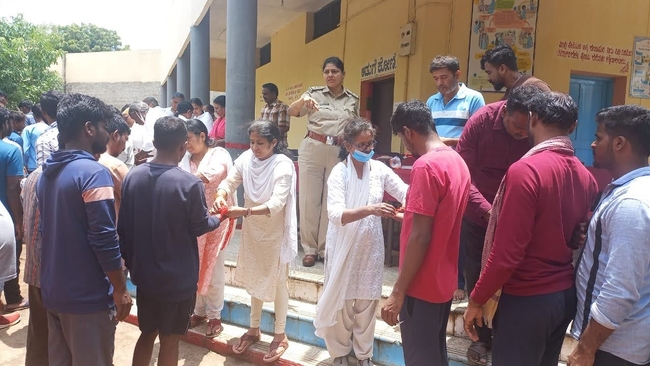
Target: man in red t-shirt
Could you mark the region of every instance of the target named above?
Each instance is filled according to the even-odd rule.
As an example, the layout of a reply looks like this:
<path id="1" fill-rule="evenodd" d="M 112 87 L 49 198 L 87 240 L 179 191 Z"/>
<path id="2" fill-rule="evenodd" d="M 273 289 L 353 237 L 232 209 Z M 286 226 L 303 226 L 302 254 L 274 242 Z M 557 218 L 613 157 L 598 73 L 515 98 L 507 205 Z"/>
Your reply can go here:
<path id="1" fill-rule="evenodd" d="M 576 127 L 578 108 L 569 95 L 553 92 L 544 92 L 533 97 L 529 104 L 530 117 L 528 123 L 529 139 L 533 148 L 509 168 L 498 190 L 492 206 L 485 242 L 483 271 L 470 297 L 469 305 L 464 317 L 466 331 L 474 341 L 479 340 L 473 322 L 482 325 L 484 316 L 487 324 L 493 328 L 492 363 L 501 366 L 544 366 L 557 365 L 566 330 L 576 311 L 576 297 L 573 274 L 573 252 L 569 245 L 576 227 L 586 220 L 589 209 L 597 194 L 597 185 L 595 179 L 574 155 L 574 149 L 568 136 Z"/>
<path id="2" fill-rule="evenodd" d="M 412 168 L 410 185 L 407 195 L 400 241 L 400 272 L 393 290 L 382 311 L 382 318 L 390 325 L 401 324 L 404 357 L 406 365 L 448 365 L 445 333 L 453 295 L 457 285 L 458 260 L 461 222 L 467 203 L 470 186 L 470 173 L 463 159 L 451 148 L 445 145 L 438 136 L 430 111 L 424 103 L 413 100 L 399 105 L 391 119 L 392 131 L 399 136 L 406 147 L 417 159 Z"/>

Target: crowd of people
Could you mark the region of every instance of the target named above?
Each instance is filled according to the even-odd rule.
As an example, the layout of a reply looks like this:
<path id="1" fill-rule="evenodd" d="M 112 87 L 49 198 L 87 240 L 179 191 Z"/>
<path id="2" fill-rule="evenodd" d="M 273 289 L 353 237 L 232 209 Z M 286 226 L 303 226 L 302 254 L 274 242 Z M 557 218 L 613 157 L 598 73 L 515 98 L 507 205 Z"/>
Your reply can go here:
<path id="1" fill-rule="evenodd" d="M 205 322 L 208 339 L 220 335 L 225 285 L 224 250 L 233 236 L 237 219 L 243 218 L 235 279 L 251 296 L 250 326 L 231 349 L 239 355 L 259 341 L 263 302 L 274 302 L 275 332 L 264 361 L 276 362 L 290 346 L 285 332 L 289 297 L 286 282 L 301 239 L 304 267 L 325 260 L 325 278 L 314 321 L 316 335 L 323 339 L 335 365 L 347 365 L 351 352 L 361 366 L 372 366 L 376 317 L 382 293 L 384 250 L 382 218 L 401 222 L 399 275 L 380 313 L 384 322 L 400 329 L 406 365 L 448 365 L 446 331 L 452 302 L 470 297 L 463 323 L 472 343 L 466 354 L 471 365 L 486 365 L 490 349 L 493 365 L 557 365 L 567 327 L 579 343 L 568 359 L 569 366 L 650 365 L 650 237 L 650 166 L 650 110 L 636 105 L 611 106 L 596 114 L 597 134 L 592 146 L 595 167 L 607 170 L 614 178 L 602 193 L 589 170 L 577 159 L 569 136 L 576 130 L 578 107 L 569 95 L 552 91 L 541 79 L 519 73 L 514 52 L 506 45 L 489 50 L 480 62 L 495 90 L 507 89 L 503 100 L 486 105 L 481 94 L 460 83 L 460 65 L 454 56 L 437 56 L 429 67 L 439 92 L 425 102 L 413 100 L 398 105 L 389 123 L 414 160 L 408 185 L 386 164 L 374 158 L 376 127 L 359 116 L 359 97 L 344 87 L 345 70 L 342 60 L 331 56 L 321 65 L 326 86 L 311 87 L 290 106 L 278 100 L 278 86 L 268 83 L 261 88 L 265 104 L 258 119 L 248 125 L 250 148 L 234 160 L 225 149 L 225 94 L 214 99 L 212 107 L 178 93 L 171 95 L 171 107 L 163 110 L 152 96 L 118 109 L 88 95 L 44 92 L 36 106 L 24 100 L 14 112 L 0 106 L 0 202 L 0 285 L 7 301 L 0 328 L 20 321 L 19 309 L 30 307 L 26 365 L 112 365 L 116 324 L 129 315 L 133 301 L 127 289 L 127 275 L 136 286 L 138 324 L 141 331 L 133 356 L 133 365 L 150 365 L 155 339 L 160 339 L 158 365 L 177 365 L 179 340 L 189 329 Z M 307 116 L 307 132 L 298 150 L 298 173 L 286 144 L 291 116 Z M 26 250 L 24 281 L 29 285 L 28 302 L 21 294 L 17 279 L 22 242 Z M 238 203 L 237 188 L 243 187 L 244 201 Z M 384 202 L 385 192 L 395 201 Z"/>

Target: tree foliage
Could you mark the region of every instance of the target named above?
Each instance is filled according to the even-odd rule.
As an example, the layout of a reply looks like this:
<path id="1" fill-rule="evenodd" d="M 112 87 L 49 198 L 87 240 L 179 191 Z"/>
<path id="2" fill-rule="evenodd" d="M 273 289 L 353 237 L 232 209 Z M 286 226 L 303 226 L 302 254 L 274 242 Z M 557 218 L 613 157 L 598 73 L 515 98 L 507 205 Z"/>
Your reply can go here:
<path id="1" fill-rule="evenodd" d="M 8 94 L 9 108 L 15 108 L 20 101 L 25 99 L 37 101 L 43 91 L 57 89 L 61 89 L 62 81 L 58 73 L 50 68 L 63 53 L 60 47 L 62 41 L 60 35 L 52 32 L 45 27 L 32 24 L 23 19 L 22 14 L 14 17 L 0 19 L 0 89 Z"/>
<path id="2" fill-rule="evenodd" d="M 95 52 L 104 52 L 111 51 L 128 50 L 129 46 L 122 47 L 121 38 L 115 30 L 111 30 L 97 26 L 93 24 L 74 24 L 62 26 L 57 26 L 53 27 L 54 31 L 60 34 L 63 40 L 63 51 L 70 53 Z"/>

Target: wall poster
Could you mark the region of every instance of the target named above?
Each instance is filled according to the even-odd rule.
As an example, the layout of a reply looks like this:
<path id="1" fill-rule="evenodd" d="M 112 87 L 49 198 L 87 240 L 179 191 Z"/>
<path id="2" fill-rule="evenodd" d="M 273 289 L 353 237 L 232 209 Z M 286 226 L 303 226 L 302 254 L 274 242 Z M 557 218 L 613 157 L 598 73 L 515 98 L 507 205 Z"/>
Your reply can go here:
<path id="1" fill-rule="evenodd" d="M 650 98 L 650 38 L 646 37 L 635 37 L 634 42 L 632 75 L 630 79 L 630 96 L 640 98 Z"/>
<path id="2" fill-rule="evenodd" d="M 487 79 L 487 76 L 480 66 L 480 59 L 487 50 L 506 43 L 511 46 L 517 55 L 519 71 L 526 74 L 532 74 L 535 44 L 535 32 L 539 0 L 473 0 L 473 7 L 470 43 L 468 73 L 468 86 L 473 89 L 484 91 L 495 91 Z"/>

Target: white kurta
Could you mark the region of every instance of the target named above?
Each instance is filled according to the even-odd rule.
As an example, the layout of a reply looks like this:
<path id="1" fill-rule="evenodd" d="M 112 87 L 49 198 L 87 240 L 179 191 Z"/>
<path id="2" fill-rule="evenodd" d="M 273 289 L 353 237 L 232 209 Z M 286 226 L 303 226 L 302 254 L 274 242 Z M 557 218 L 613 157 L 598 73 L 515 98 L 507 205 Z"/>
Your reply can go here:
<path id="1" fill-rule="evenodd" d="M 351 249 L 348 259 L 352 264 L 349 282 L 346 292 L 346 300 L 357 299 L 376 300 L 381 298 L 383 279 L 384 257 L 384 241 L 381 218 L 377 216 L 369 216 L 361 220 L 357 237 L 357 242 Z M 346 184 L 347 166 L 342 162 L 334 167 L 328 180 L 328 198 L 327 202 L 330 221 L 328 227 L 326 243 L 326 258 L 333 258 L 337 249 L 338 237 L 341 226 L 341 219 L 343 212 L 346 208 Z M 400 202 L 404 200 L 408 187 L 393 171 L 382 162 L 371 160 L 369 184 L 370 185 L 368 205 L 382 203 L 385 191 Z"/>
<path id="2" fill-rule="evenodd" d="M 253 202 L 244 190 L 245 208 L 266 205 L 270 211 L 270 215 L 261 216 L 257 215 L 247 217 L 243 219 L 241 244 L 239 249 L 235 274 L 235 281 L 241 283 L 250 295 L 265 302 L 271 302 L 275 300 L 277 286 L 282 285 L 286 286 L 288 268 L 281 268 L 280 257 L 285 225 L 286 206 L 290 194 L 294 169 L 290 160 L 279 162 L 273 172 L 273 176 L 268 178 L 273 180 L 273 192 L 270 199 L 266 202 Z M 230 170 L 226 179 L 220 184 L 219 189 L 223 189 L 230 195 L 235 194 L 237 188 L 243 181 L 243 175 L 250 173 L 240 171 L 236 163 L 234 168 Z"/>

